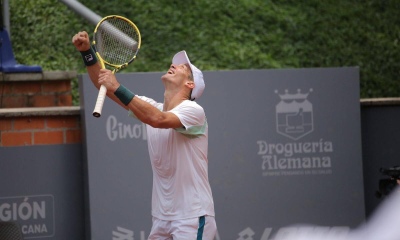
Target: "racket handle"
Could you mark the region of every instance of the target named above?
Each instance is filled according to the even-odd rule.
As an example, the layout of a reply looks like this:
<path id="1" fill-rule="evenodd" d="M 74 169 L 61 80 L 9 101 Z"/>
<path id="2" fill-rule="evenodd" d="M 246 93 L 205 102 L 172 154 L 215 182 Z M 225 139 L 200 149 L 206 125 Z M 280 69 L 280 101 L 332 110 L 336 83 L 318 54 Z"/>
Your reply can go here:
<path id="1" fill-rule="evenodd" d="M 101 85 L 97 99 L 95 107 L 93 112 L 93 116 L 98 118 L 99 117 L 101 116 L 101 112 L 104 104 L 104 100 L 105 100 L 107 90 L 105 86 L 103 85 Z"/>

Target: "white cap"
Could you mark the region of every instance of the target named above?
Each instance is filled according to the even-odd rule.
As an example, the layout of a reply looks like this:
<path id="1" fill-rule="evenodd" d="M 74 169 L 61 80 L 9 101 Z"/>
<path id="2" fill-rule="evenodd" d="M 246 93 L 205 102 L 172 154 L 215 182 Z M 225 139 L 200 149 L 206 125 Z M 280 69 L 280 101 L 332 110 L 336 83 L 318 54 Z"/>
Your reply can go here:
<path id="1" fill-rule="evenodd" d="M 194 100 L 200 98 L 204 90 L 205 86 L 204 80 L 203 78 L 203 74 L 196 66 L 192 65 L 186 53 L 187 52 L 183 50 L 175 54 L 172 60 L 173 65 L 174 64 L 189 64 L 189 65 L 191 69 L 195 85 L 195 86 L 192 91 L 191 98 L 191 100 Z"/>

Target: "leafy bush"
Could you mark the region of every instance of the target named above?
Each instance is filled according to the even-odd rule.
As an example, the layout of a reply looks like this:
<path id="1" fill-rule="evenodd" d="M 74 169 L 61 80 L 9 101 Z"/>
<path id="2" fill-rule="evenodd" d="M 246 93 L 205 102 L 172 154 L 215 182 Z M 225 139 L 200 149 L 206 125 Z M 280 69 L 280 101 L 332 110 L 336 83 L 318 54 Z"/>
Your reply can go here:
<path id="1" fill-rule="evenodd" d="M 361 98 L 400 96 L 399 80 L 400 64 L 400 0 L 309 0 L 305 1 L 291 0 L 199 0 L 195 1 L 171 0 L 148 1 L 142 0 L 119 0 L 117 5 L 114 1 L 96 0 L 87 0 L 81 2 L 101 16 L 116 14 L 125 16 L 134 21 L 141 31 L 143 44 L 137 60 L 124 71 L 165 71 L 169 66 L 173 53 L 185 49 L 199 68 L 206 70 L 289 68 L 332 67 L 360 66 Z M 95 27 L 70 10 L 61 2 L 54 0 L 38 0 L 32 1 L 14 0 L 10 2 L 11 20 L 11 34 L 14 53 L 19 63 L 30 65 L 36 64 L 41 65 L 44 70 L 76 70 L 81 73 L 86 71 L 79 56 L 71 43 L 71 38 L 77 31 L 85 30 L 91 34 Z M 74 103 L 78 104 L 79 100 L 75 79 L 74 84 Z"/>

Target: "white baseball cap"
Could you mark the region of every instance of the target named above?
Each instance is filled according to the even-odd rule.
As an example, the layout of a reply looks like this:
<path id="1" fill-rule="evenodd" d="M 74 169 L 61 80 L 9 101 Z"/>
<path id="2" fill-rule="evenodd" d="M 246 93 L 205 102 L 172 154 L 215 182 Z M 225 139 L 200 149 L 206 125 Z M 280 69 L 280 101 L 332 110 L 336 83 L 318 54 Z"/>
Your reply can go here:
<path id="1" fill-rule="evenodd" d="M 189 65 L 191 69 L 195 85 L 195 86 L 192 91 L 191 96 L 191 100 L 194 100 L 200 98 L 204 90 L 205 86 L 204 80 L 203 78 L 203 74 L 197 67 L 192 64 L 191 63 L 187 55 L 186 51 L 183 50 L 175 54 L 172 60 L 173 65 L 174 64 L 189 64 Z"/>

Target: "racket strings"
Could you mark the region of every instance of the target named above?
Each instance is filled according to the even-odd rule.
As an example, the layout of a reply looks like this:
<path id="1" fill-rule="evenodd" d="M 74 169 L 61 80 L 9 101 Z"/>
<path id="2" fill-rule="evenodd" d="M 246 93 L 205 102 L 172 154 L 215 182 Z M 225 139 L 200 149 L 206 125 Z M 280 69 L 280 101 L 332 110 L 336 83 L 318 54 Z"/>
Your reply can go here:
<path id="1" fill-rule="evenodd" d="M 94 37 L 95 39 L 95 46 L 97 51 L 103 59 L 107 63 L 115 65 L 121 65 L 129 62 L 133 59 L 136 54 L 138 48 L 139 34 L 134 26 L 133 26 L 128 22 L 123 19 L 119 18 L 111 18 L 104 21 L 100 24 Z"/>

